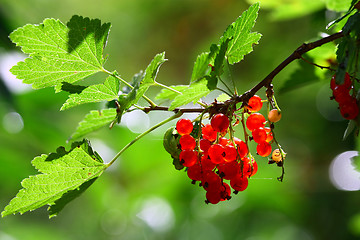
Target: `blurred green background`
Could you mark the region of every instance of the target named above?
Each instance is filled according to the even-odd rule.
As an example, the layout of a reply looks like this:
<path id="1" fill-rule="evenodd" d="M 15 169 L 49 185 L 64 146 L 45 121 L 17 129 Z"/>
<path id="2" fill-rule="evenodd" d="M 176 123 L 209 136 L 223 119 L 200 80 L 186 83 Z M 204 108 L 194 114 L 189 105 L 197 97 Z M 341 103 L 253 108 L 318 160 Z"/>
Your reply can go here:
<path id="1" fill-rule="evenodd" d="M 352 136 L 342 141 L 347 122 L 341 119 L 334 103 L 329 100 L 329 75 L 322 73 L 308 85 L 296 90 L 278 93 L 284 83 L 298 67 L 298 63 L 293 63 L 274 80 L 276 98 L 283 111 L 283 118 L 276 126 L 277 138 L 288 153 L 285 180 L 281 183 L 275 179 L 281 174 L 281 169 L 273 165 L 267 165 L 267 159 L 258 157 L 259 172 L 251 179 L 247 190 L 235 196 L 229 201 L 214 205 L 205 205 L 205 191 L 191 184 L 185 173 L 174 169 L 171 158 L 162 147 L 162 134 L 172 123 L 147 136 L 124 153 L 114 166 L 104 173 L 89 190 L 68 205 L 56 218 L 48 219 L 45 207 L 23 215 L 10 216 L 0 219 L 0 240 L 55 239 L 197 239 L 299 240 L 324 239 L 360 239 L 360 233 L 360 185 L 358 175 L 352 169 L 349 158 L 356 145 Z M 4 208 L 21 187 L 20 180 L 36 173 L 29 162 L 36 156 L 54 151 L 59 145 L 67 145 L 66 141 L 76 128 L 78 122 L 92 109 L 99 109 L 101 105 L 87 105 L 59 113 L 60 107 L 67 97 L 65 93 L 54 94 L 54 89 L 31 90 L 9 75 L 8 69 L 18 61 L 24 58 L 7 37 L 11 31 L 28 23 L 35 24 L 40 23 L 46 18 L 56 18 L 66 22 L 75 14 L 100 19 L 104 22 L 112 22 L 112 27 L 105 51 L 109 58 L 105 66 L 108 70 L 117 70 L 123 78 L 130 80 L 133 75 L 146 67 L 155 54 L 165 51 L 168 60 L 160 70 L 157 80 L 165 84 L 187 84 L 190 78 L 192 65 L 198 54 L 209 49 L 210 43 L 216 43 L 228 24 L 234 21 L 253 1 L 227 0 L 117 0 L 46 1 L 42 0 L 0 0 L 0 209 Z M 350 1 L 264 0 L 254 30 L 264 34 L 259 44 L 245 60 L 233 68 L 232 72 L 238 88 L 242 93 L 252 87 L 304 42 L 318 37 L 320 32 L 326 32 L 325 25 L 339 15 L 331 10 L 346 10 Z M 107 161 L 140 132 L 170 114 L 154 112 L 147 115 L 136 112 L 124 118 L 124 123 L 112 130 L 104 129 L 88 136 L 95 150 Z M 334 55 L 334 45 L 330 44 L 312 55 L 332 59 Z M 345 156 L 335 163 L 334 158 L 345 151 Z M 211 102 L 215 98 L 216 93 L 205 100 Z M 154 94 L 160 89 L 152 89 L 148 95 Z"/>

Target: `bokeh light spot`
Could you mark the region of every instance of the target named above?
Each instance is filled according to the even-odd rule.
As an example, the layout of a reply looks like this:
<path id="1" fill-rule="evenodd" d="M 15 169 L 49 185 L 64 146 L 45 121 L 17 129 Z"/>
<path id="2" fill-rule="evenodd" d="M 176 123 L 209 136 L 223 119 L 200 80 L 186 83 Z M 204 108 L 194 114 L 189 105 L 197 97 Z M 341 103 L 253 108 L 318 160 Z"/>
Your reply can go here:
<path id="1" fill-rule="evenodd" d="M 155 231 L 159 231 L 161 232 L 166 231 L 170 229 L 174 226 L 174 214 L 173 210 L 168 202 L 161 198 L 156 197 L 150 198 L 145 200 L 142 204 L 141 209 L 136 216 L 142 220 L 150 227 Z"/>
<path id="2" fill-rule="evenodd" d="M 134 111 L 124 114 L 124 116 L 122 118 L 122 122 L 126 125 L 129 130 L 135 133 L 141 133 L 145 131 L 149 128 L 150 123 L 149 116 L 145 113 L 142 111 Z"/>
<path id="3" fill-rule="evenodd" d="M 8 112 L 3 118 L 3 126 L 5 130 L 9 133 L 13 134 L 18 133 L 24 128 L 24 123 L 22 117 L 19 113 L 15 112 Z"/>
<path id="4" fill-rule="evenodd" d="M 355 166 L 352 163 L 352 158 L 358 156 L 358 151 L 348 151 L 342 153 L 335 157 L 330 166 L 329 171 L 330 180 L 337 189 L 347 191 L 356 191 L 360 190 L 360 173 L 355 170 Z"/>

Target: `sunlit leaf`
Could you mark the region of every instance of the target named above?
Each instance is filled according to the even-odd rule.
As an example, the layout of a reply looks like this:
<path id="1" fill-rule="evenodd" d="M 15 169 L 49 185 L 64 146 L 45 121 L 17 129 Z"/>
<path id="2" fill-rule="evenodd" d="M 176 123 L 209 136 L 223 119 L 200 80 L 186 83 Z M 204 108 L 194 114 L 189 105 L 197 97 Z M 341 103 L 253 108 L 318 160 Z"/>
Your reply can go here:
<path id="1" fill-rule="evenodd" d="M 90 183 L 102 174 L 106 167 L 101 158 L 94 152 L 85 140 L 75 144 L 70 151 L 66 151 L 63 147 L 58 148 L 56 153 L 52 153 L 48 155 L 44 154 L 33 159 L 32 164 L 39 172 L 39 174 L 25 179 L 21 183 L 23 188 L 18 193 L 5 208 L 2 213 L 2 217 L 12 214 L 19 213 L 24 213 L 41 207 L 45 205 L 55 206 L 57 209 L 52 211 L 51 216 L 55 216 L 68 201 L 68 197 L 71 200 L 82 192 L 81 187 L 83 184 Z M 73 192 L 71 196 L 67 195 L 70 191 L 78 191 L 77 193 Z M 60 209 L 58 203 L 61 198 L 62 203 Z"/>
<path id="2" fill-rule="evenodd" d="M 81 104 L 94 102 L 109 101 L 116 99 L 117 99 L 119 91 L 119 86 L 120 84 L 118 79 L 113 76 L 109 76 L 105 81 L 103 84 L 100 84 L 92 85 L 83 90 L 81 93 L 77 94 L 71 94 L 67 100 L 63 105 L 60 110 L 65 110 L 79 105 Z"/>
<path id="3" fill-rule="evenodd" d="M 250 6 L 248 10 L 244 11 L 240 17 L 233 23 L 228 27 L 221 38 L 220 45 L 224 42 L 230 40 L 227 50 L 226 55 L 228 60 L 230 64 L 233 64 L 239 62 L 243 59 L 245 55 L 253 51 L 253 45 L 258 43 L 261 37 L 261 34 L 255 32 L 251 32 L 257 18 L 259 9 L 260 7 L 258 3 Z"/>
<path id="4" fill-rule="evenodd" d="M 200 98 L 205 96 L 209 94 L 216 86 L 216 81 L 214 84 L 215 79 L 209 81 L 207 78 L 204 78 L 200 80 L 191 84 L 188 88 L 186 88 L 183 90 L 181 95 L 176 96 L 174 100 L 171 104 L 169 108 L 169 110 L 173 110 L 178 107 L 185 105 L 192 102 L 196 103 Z"/>
<path id="5" fill-rule="evenodd" d="M 117 114 L 116 110 L 115 108 L 111 108 L 109 109 L 105 109 L 101 111 L 98 111 L 94 110 L 85 116 L 84 120 L 81 121 L 78 126 L 75 132 L 71 137 L 71 139 L 76 139 L 105 126 L 111 124 L 109 123 L 113 122 Z"/>
<path id="6" fill-rule="evenodd" d="M 24 83 L 31 84 L 34 89 L 56 86 L 56 90 L 60 91 L 62 82 L 72 83 L 103 70 L 103 66 L 105 59 L 103 56 L 103 49 L 106 43 L 110 27 L 110 23 L 101 24 L 100 20 L 85 18 L 78 16 L 73 16 L 66 26 L 60 20 L 50 19 L 45 19 L 41 25 L 26 25 L 16 30 L 10 35 L 10 39 L 19 46 L 23 52 L 31 56 L 14 66 L 11 71 L 18 79 L 22 79 Z"/>
<path id="7" fill-rule="evenodd" d="M 172 100 L 177 96 L 181 93 L 179 93 L 175 92 L 164 88 L 165 89 L 162 89 L 160 93 L 156 96 L 156 99 L 161 100 L 165 100 L 167 99 Z M 189 87 L 188 85 L 175 85 L 173 86 L 169 86 L 173 89 L 180 92 Z"/>

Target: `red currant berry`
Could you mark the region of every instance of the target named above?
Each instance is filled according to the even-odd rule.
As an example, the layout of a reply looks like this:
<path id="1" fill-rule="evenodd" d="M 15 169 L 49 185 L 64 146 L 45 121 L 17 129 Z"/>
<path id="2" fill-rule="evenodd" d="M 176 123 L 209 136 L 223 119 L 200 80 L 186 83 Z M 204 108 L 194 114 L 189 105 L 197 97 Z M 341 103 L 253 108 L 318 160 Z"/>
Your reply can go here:
<path id="1" fill-rule="evenodd" d="M 237 148 L 239 155 L 240 159 L 241 159 L 248 155 L 249 151 L 248 147 L 245 142 L 235 137 L 234 136 L 234 141 L 237 146 Z"/>
<path id="2" fill-rule="evenodd" d="M 179 142 L 182 150 L 188 149 L 190 150 L 194 150 L 196 146 L 196 142 L 194 138 L 190 135 L 184 135 L 180 138 Z"/>
<path id="3" fill-rule="evenodd" d="M 240 171 L 240 166 L 238 162 L 236 161 L 231 161 L 233 162 L 229 162 L 221 164 L 218 165 L 217 168 L 219 171 L 219 175 L 225 179 L 229 180 L 236 176 Z"/>
<path id="4" fill-rule="evenodd" d="M 258 165 L 256 161 L 254 161 L 256 160 L 252 158 L 250 164 L 249 163 L 250 167 L 250 173 L 248 177 L 250 177 L 256 174 L 258 170 Z"/>
<path id="5" fill-rule="evenodd" d="M 231 193 L 231 189 L 229 185 L 227 183 L 223 182 L 222 186 L 220 187 L 220 191 L 221 201 L 229 200 L 231 197 L 230 198 Z"/>
<path id="6" fill-rule="evenodd" d="M 271 154 L 272 149 L 270 144 L 267 142 L 263 142 L 258 144 L 256 149 L 258 154 L 263 157 L 266 157 Z"/>
<path id="7" fill-rule="evenodd" d="M 229 126 L 230 122 L 229 123 L 229 118 L 225 115 L 221 113 L 214 115 L 211 119 L 211 125 L 213 129 L 217 132 L 226 132 Z"/>
<path id="8" fill-rule="evenodd" d="M 230 180 L 230 184 L 232 188 L 236 191 L 244 191 L 248 186 L 248 179 L 247 177 L 243 177 L 242 174 L 237 174 L 235 177 Z"/>
<path id="9" fill-rule="evenodd" d="M 253 140 L 257 143 L 265 142 L 267 138 L 267 134 L 265 129 L 261 127 L 262 128 L 259 128 L 255 129 L 252 133 Z"/>
<path id="10" fill-rule="evenodd" d="M 207 153 L 207 152 L 211 145 L 211 142 L 209 140 L 205 139 L 201 139 L 200 142 L 200 148 L 203 152 Z"/>
<path id="11" fill-rule="evenodd" d="M 253 131 L 258 128 L 263 127 L 265 126 L 266 120 L 264 116 L 262 114 L 258 113 L 253 113 L 247 118 L 246 123 L 247 128 L 251 131 Z"/>
<path id="12" fill-rule="evenodd" d="M 225 150 L 225 149 L 222 145 L 218 144 L 214 144 L 209 148 L 208 152 L 210 159 L 213 163 L 218 164 L 224 162 Z"/>
<path id="13" fill-rule="evenodd" d="M 358 116 L 359 112 L 359 108 L 358 106 L 355 98 L 350 99 L 352 100 L 343 103 L 339 105 L 341 114 L 344 118 L 349 120 L 354 119 Z"/>
<path id="14" fill-rule="evenodd" d="M 201 165 L 197 163 L 198 164 L 196 164 L 192 166 L 187 169 L 187 174 L 190 179 L 197 181 L 201 181 L 203 177 L 203 172 L 202 167 Z"/>
<path id="15" fill-rule="evenodd" d="M 231 162 L 237 159 L 237 151 L 235 147 L 231 145 L 227 145 L 226 147 L 225 145 L 225 157 L 224 157 L 226 162 Z"/>
<path id="16" fill-rule="evenodd" d="M 193 128 L 193 124 L 192 124 L 191 120 L 187 119 L 181 119 L 177 121 L 176 128 L 177 132 L 181 135 L 188 135 L 192 132 Z"/>
<path id="17" fill-rule="evenodd" d="M 336 84 L 336 75 L 333 75 L 333 76 L 330 83 L 330 87 L 333 91 L 336 86 L 343 86 L 347 89 L 350 89 L 352 85 L 352 82 L 350 78 L 350 76 L 346 71 L 343 84 L 340 85 Z"/>
<path id="18" fill-rule="evenodd" d="M 207 191 L 211 190 L 218 189 L 222 183 L 221 179 L 216 173 L 212 171 L 208 171 L 203 175 L 203 179 L 201 183 L 202 183 L 203 188 Z"/>
<path id="19" fill-rule="evenodd" d="M 196 151 L 190 150 L 182 150 L 180 153 L 179 157 L 180 161 L 181 164 L 186 167 L 190 167 L 194 165 L 197 161 L 198 157 L 198 153 Z"/>
<path id="20" fill-rule="evenodd" d="M 201 165 L 203 169 L 203 171 L 211 171 L 215 168 L 216 164 L 212 162 L 208 156 L 208 154 L 204 154 L 206 155 L 201 156 Z"/>
<path id="21" fill-rule="evenodd" d="M 338 102 L 340 104 L 350 100 L 351 98 L 350 94 L 348 89 L 347 89 L 342 85 L 337 85 L 339 86 L 335 86 L 335 88 L 333 90 L 333 96 L 336 102 Z"/>
<path id="22" fill-rule="evenodd" d="M 226 137 L 222 137 L 220 138 L 219 139 L 219 144 L 225 147 L 226 146 L 229 144 L 229 139 L 225 138 Z"/>
<path id="23" fill-rule="evenodd" d="M 240 167 L 242 163 L 242 173 L 240 170 L 239 174 L 240 174 L 244 177 L 249 177 L 249 176 L 251 173 L 251 169 L 250 160 L 246 157 L 241 160 L 240 165 Z"/>
<path id="24" fill-rule="evenodd" d="M 217 133 L 212 127 L 210 124 L 208 124 L 203 127 L 202 128 L 202 134 L 203 138 L 209 140 L 211 142 L 215 141 L 217 137 Z"/>
<path id="25" fill-rule="evenodd" d="M 273 135 L 270 128 L 268 127 L 266 127 L 264 128 L 267 134 L 266 142 L 271 142 L 273 139 Z"/>
<path id="26" fill-rule="evenodd" d="M 221 199 L 221 195 L 220 191 L 216 190 L 212 190 L 214 191 L 207 191 L 206 194 L 206 203 L 210 203 L 215 204 L 219 203 Z"/>
<path id="27" fill-rule="evenodd" d="M 249 111 L 253 112 L 257 112 L 261 109 L 263 105 L 262 100 L 259 96 L 255 95 L 254 96 L 250 98 L 248 102 L 248 106 L 246 107 Z"/>

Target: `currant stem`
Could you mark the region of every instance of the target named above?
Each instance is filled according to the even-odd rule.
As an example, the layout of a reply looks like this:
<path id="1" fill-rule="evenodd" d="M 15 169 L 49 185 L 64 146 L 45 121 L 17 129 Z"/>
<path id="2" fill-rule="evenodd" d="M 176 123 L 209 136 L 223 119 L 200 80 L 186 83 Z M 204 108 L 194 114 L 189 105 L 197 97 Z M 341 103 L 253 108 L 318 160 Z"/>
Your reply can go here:
<path id="1" fill-rule="evenodd" d="M 114 77 L 118 79 L 127 86 L 132 89 L 134 88 L 133 86 L 123 79 L 115 72 L 111 73 L 111 72 L 103 68 L 103 72 Z M 144 95 L 142 97 L 153 107 L 157 106 L 158 105 L 154 103 L 151 99 Z"/>
<path id="2" fill-rule="evenodd" d="M 180 110 L 179 112 L 157 124 L 150 128 L 146 131 L 139 135 L 125 146 L 119 151 L 111 161 L 107 164 L 106 163 L 106 168 L 110 167 L 120 156 L 120 155 L 132 145 L 143 137 L 151 132 L 157 128 L 179 117 L 183 114 Z"/>
<path id="3" fill-rule="evenodd" d="M 276 139 L 275 133 L 272 127 L 271 130 L 273 136 L 273 140 L 277 146 L 280 151 L 282 164 L 281 166 L 282 168 L 282 172 L 281 176 L 277 178 L 280 182 L 282 182 L 285 174 L 284 162 L 285 158 L 285 153 L 280 145 Z"/>
<path id="4" fill-rule="evenodd" d="M 232 91 L 228 85 L 222 80 L 220 76 L 219 75 L 219 79 L 222 84 L 226 87 L 227 91 L 230 91 L 228 92 L 227 92 L 219 88 L 217 88 L 217 89 L 222 91 L 228 95 L 231 96 L 233 96 L 233 94 L 231 94 Z"/>
<path id="5" fill-rule="evenodd" d="M 162 84 L 158 82 L 155 82 L 155 85 L 166 89 L 175 93 L 182 94 L 181 92 L 166 85 Z"/>

